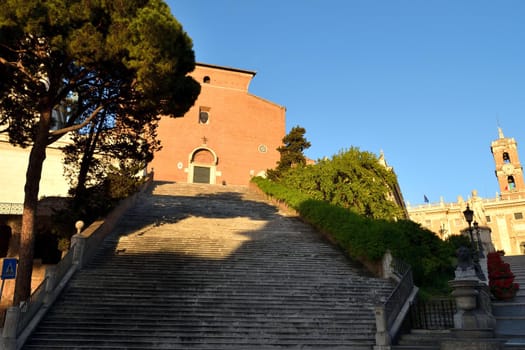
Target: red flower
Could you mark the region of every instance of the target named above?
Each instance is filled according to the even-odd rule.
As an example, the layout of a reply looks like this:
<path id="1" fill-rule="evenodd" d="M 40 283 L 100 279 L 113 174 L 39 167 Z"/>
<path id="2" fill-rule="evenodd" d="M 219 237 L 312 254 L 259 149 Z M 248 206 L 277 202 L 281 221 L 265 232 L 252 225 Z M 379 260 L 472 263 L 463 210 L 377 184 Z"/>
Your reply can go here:
<path id="1" fill-rule="evenodd" d="M 489 274 L 489 286 L 492 293 L 497 299 L 506 299 L 514 297 L 519 288 L 519 284 L 515 283 L 514 282 L 515 275 L 510 271 L 510 265 L 502 260 L 502 253 L 495 252 L 487 254 L 487 266 Z"/>

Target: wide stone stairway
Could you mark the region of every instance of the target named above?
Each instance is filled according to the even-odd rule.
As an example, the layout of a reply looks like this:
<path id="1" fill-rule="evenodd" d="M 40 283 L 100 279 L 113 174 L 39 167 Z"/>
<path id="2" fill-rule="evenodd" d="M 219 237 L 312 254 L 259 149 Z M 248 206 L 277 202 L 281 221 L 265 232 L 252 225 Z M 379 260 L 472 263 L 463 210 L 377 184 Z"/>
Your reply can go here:
<path id="1" fill-rule="evenodd" d="M 493 313 L 496 318 L 497 323 L 496 330 L 497 334 L 501 337 L 509 338 L 511 343 L 521 344 L 522 348 L 525 348 L 525 255 L 516 255 L 514 256 L 504 256 L 504 261 L 510 264 L 511 270 L 515 276 L 514 282 L 520 284 L 520 289 L 513 299 L 505 301 L 497 301 L 493 302 Z"/>
<path id="2" fill-rule="evenodd" d="M 388 281 L 371 277 L 309 227 L 293 216 L 287 216 L 259 196 L 241 187 L 156 183 L 151 193 L 140 198 L 138 204 L 126 213 L 118 227 L 106 241 L 94 260 L 75 275 L 58 300 L 25 344 L 24 349 L 370 349 L 374 346 L 375 326 L 373 307 L 390 294 L 393 287 Z"/>

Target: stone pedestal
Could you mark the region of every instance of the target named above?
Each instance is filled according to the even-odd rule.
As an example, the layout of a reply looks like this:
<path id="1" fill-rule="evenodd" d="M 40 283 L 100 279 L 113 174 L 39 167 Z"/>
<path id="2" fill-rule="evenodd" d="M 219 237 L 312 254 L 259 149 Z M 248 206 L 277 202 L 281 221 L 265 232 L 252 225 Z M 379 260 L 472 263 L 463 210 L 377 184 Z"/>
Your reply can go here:
<path id="1" fill-rule="evenodd" d="M 454 328 L 452 331 L 452 338 L 445 340 L 441 343 L 441 350 L 454 350 L 458 349 L 475 350 L 496 350 L 503 349 L 502 343 L 494 338 L 495 319 L 491 311 L 489 297 L 486 284 L 474 277 L 471 269 L 464 269 L 460 271 L 456 271 L 456 279 L 448 282 L 453 289 L 452 296 L 456 299 L 457 311 L 454 317 Z"/>
<path id="2" fill-rule="evenodd" d="M 451 294 L 455 299 L 458 313 L 462 313 L 476 309 L 477 305 L 477 297 L 479 293 L 477 289 L 478 284 L 478 280 L 472 279 L 456 279 L 449 282 L 449 284 L 453 289 Z M 455 328 L 464 328 L 461 324 L 457 325 L 455 323 Z"/>

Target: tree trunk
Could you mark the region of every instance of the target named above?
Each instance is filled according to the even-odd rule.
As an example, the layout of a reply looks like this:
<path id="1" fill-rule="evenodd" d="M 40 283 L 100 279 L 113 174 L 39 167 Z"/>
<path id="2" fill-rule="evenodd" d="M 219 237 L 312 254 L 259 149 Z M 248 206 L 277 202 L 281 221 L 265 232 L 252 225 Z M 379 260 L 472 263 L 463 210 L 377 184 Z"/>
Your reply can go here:
<path id="1" fill-rule="evenodd" d="M 77 178 L 77 185 L 74 194 L 74 201 L 73 206 L 76 208 L 80 207 L 81 203 L 85 200 L 86 185 L 87 177 L 89 169 L 89 165 L 87 159 L 86 160 L 88 150 L 90 147 L 90 140 L 86 144 L 84 152 L 80 163 L 80 167 L 79 172 Z"/>
<path id="2" fill-rule="evenodd" d="M 51 109 L 41 113 L 36 136 L 30 154 L 26 176 L 25 193 L 23 208 L 22 225 L 20 237 L 19 262 L 14 295 L 14 305 L 18 305 L 22 302 L 28 300 L 31 294 L 31 282 L 33 263 L 34 250 L 35 224 L 38 201 L 39 186 L 42 172 L 43 164 L 46 157 L 46 148 L 48 143 L 49 131 L 51 123 Z"/>
<path id="3" fill-rule="evenodd" d="M 102 122 L 99 122 L 99 130 L 95 132 L 95 126 L 93 123 L 91 128 L 86 141 L 85 146 L 80 165 L 79 173 L 77 179 L 77 186 L 75 190 L 74 205 L 75 209 L 76 208 L 80 207 L 85 198 L 84 198 L 86 190 L 86 183 L 92 160 L 95 148 L 100 134 L 100 130 Z"/>

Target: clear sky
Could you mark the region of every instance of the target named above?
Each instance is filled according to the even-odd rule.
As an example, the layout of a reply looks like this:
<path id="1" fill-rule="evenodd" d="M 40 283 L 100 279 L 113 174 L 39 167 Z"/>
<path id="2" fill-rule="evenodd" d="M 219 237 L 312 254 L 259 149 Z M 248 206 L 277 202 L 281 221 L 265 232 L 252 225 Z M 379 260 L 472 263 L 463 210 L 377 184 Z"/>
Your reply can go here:
<path id="1" fill-rule="evenodd" d="M 176 0 L 169 0 L 170 9 L 194 42 L 196 61 L 256 71 L 249 92 L 287 107 L 287 131 L 298 124 L 306 129 L 306 137 L 313 145 L 304 153 L 313 160 L 328 156 L 353 146 L 379 155 L 382 149 L 388 163 L 396 172 L 405 200 L 412 205 L 423 204 L 425 194 L 431 202 L 456 201 L 458 194 L 467 199 L 474 188 L 481 197 L 495 197 L 498 188 L 490 145 L 497 137 L 498 124 L 506 136 L 516 138 L 521 151 L 521 162 L 525 161 L 525 1 L 519 0 Z"/>

